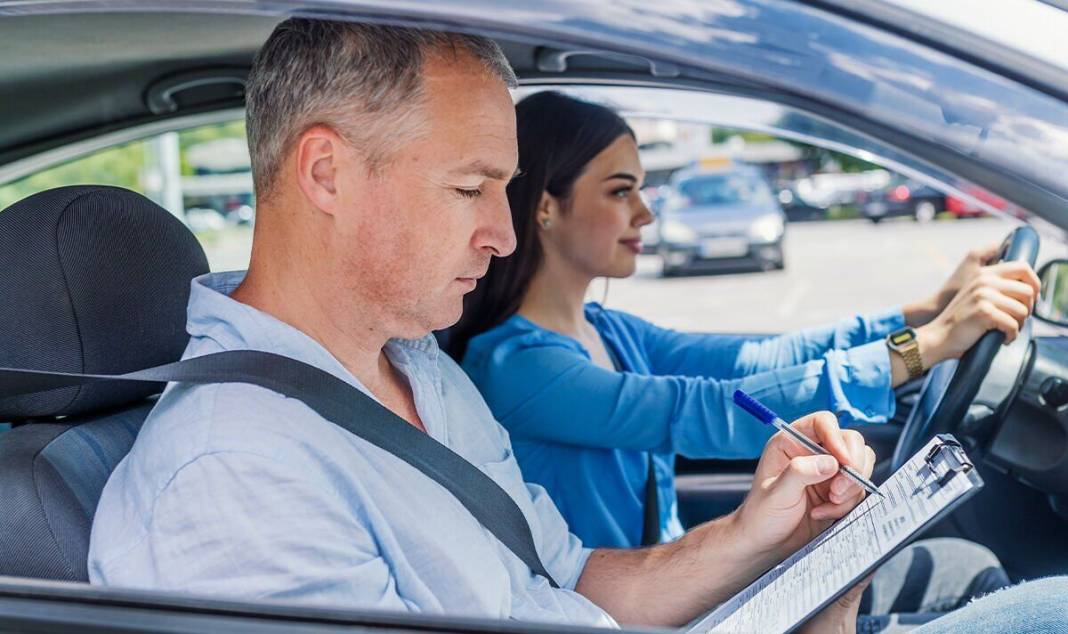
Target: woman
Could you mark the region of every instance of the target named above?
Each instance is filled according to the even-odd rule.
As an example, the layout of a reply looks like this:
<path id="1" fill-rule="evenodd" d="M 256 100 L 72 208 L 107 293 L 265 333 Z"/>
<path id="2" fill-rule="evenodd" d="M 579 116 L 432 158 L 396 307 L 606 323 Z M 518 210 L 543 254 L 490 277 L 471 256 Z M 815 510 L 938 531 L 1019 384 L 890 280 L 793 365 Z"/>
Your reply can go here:
<path id="1" fill-rule="evenodd" d="M 730 395 L 740 386 L 790 421 L 819 408 L 836 412 L 843 423 L 884 422 L 892 416 L 895 404 L 892 386 L 909 378 L 903 362 L 888 352 L 884 337 L 907 325 L 919 328 L 940 313 L 994 251 L 972 253 L 934 298 L 867 317 L 854 317 L 829 327 L 760 340 L 718 335 L 683 334 L 660 328 L 631 315 L 583 301 L 594 277 L 627 277 L 635 271 L 640 228 L 653 218 L 637 193 L 643 177 L 633 132 L 617 114 L 603 107 L 545 91 L 528 97 L 516 105 L 520 176 L 507 187 L 518 247 L 511 257 L 494 259 L 485 278 L 466 300 L 463 318 L 451 334 L 450 347 L 511 436 L 514 450 L 526 478 L 546 488 L 575 533 L 589 546 L 627 547 L 677 538 L 683 531 L 677 515 L 673 477 L 675 453 L 694 457 L 749 458 L 758 456 L 771 431 L 732 406 Z M 958 318 L 956 337 L 968 324 L 959 307 L 945 313 Z M 1013 308 L 1021 322 L 1032 300 L 1019 293 L 1021 305 Z M 1010 283 L 1038 289 L 1030 269 L 1028 283 Z M 919 329 L 927 337 L 934 325 Z"/>

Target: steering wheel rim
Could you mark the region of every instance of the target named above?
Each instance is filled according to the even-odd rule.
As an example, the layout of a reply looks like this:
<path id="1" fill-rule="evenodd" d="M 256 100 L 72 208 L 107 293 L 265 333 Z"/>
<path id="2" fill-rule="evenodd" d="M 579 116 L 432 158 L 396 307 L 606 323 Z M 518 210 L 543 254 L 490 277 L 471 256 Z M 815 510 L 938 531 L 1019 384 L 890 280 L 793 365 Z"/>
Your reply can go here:
<path id="1" fill-rule="evenodd" d="M 1004 334 L 996 329 L 986 332 L 959 360 L 948 360 L 933 367 L 925 378 L 919 396 L 896 446 L 892 461 L 892 469 L 897 470 L 934 435 L 951 433 L 963 441 L 968 434 L 962 427 L 962 423 L 1004 341 Z M 995 261 L 1023 261 L 1034 267 L 1038 253 L 1040 241 L 1037 232 L 1029 226 L 1024 225 L 1013 230 L 1006 238 Z M 942 390 L 931 415 L 925 416 L 922 406 L 931 395 L 929 390 Z"/>

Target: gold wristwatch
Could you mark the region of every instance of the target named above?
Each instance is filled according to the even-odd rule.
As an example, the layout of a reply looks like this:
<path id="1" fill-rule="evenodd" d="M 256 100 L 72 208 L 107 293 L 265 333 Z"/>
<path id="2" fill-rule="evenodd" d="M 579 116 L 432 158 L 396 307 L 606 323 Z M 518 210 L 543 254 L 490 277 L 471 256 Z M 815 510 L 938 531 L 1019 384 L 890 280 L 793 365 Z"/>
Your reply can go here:
<path id="1" fill-rule="evenodd" d="M 919 345 L 915 330 L 910 327 L 905 327 L 888 335 L 887 340 L 888 347 L 899 354 L 904 361 L 909 374 L 909 380 L 913 380 L 923 375 L 924 369 L 919 350 Z"/>

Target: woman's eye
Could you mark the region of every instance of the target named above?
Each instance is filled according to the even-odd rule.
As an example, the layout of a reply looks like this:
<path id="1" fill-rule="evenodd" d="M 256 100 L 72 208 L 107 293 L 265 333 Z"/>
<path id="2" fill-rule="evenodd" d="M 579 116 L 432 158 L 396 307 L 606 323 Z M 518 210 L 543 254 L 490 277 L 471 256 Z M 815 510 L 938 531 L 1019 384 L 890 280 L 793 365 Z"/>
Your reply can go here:
<path id="1" fill-rule="evenodd" d="M 482 190 L 477 188 L 473 189 L 456 188 L 455 190 L 459 196 L 470 199 L 477 198 L 482 194 Z"/>
<path id="2" fill-rule="evenodd" d="M 625 198 L 630 194 L 631 188 L 627 187 L 625 188 L 621 188 L 613 191 L 612 195 L 618 198 Z"/>

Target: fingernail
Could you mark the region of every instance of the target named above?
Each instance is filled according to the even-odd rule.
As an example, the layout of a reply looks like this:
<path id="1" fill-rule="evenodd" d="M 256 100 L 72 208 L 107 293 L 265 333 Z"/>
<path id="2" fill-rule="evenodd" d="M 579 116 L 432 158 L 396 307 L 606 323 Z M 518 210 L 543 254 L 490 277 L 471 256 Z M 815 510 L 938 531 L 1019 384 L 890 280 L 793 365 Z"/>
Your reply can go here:
<path id="1" fill-rule="evenodd" d="M 838 462 L 833 456 L 819 456 L 817 466 L 820 474 L 829 474 L 837 471 L 838 467 Z"/>

